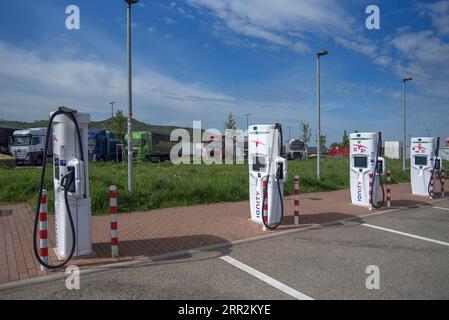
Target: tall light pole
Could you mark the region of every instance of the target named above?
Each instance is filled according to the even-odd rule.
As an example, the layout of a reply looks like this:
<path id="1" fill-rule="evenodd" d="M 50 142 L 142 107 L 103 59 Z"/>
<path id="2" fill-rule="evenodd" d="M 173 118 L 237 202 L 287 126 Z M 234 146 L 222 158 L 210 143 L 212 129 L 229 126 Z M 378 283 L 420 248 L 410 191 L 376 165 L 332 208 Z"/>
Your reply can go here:
<path id="1" fill-rule="evenodd" d="M 407 117 L 406 108 L 406 82 L 409 81 L 413 80 L 412 76 L 407 78 L 403 78 L 403 151 L 402 149 L 403 153 L 402 155 L 403 159 L 403 172 L 407 171 L 406 170 L 406 145 L 407 147 L 406 141 L 407 137 L 406 122 L 406 115 Z"/>
<path id="2" fill-rule="evenodd" d="M 320 180 L 321 178 L 320 162 L 321 158 L 321 143 L 320 139 L 321 135 L 321 124 L 320 103 L 320 58 L 323 56 L 328 55 L 328 51 L 321 51 L 316 54 L 317 60 L 317 114 L 318 112 L 317 119 L 317 128 L 318 126 L 317 133 L 317 179 Z"/>
<path id="3" fill-rule="evenodd" d="M 115 117 L 114 116 L 114 104 L 117 102 L 110 102 L 111 108 L 111 118 Z"/>
<path id="4" fill-rule="evenodd" d="M 246 118 L 246 131 L 248 129 L 249 125 L 249 116 L 251 116 L 251 114 L 245 114 Z"/>
<path id="5" fill-rule="evenodd" d="M 289 133 L 289 140 L 291 140 L 291 129 L 294 128 L 290 126 L 288 127 Z"/>
<path id="6" fill-rule="evenodd" d="M 132 134 L 132 116 L 133 118 L 132 109 L 132 66 L 131 43 L 131 8 L 132 4 L 136 4 L 140 0 L 124 0 L 127 4 L 127 49 L 128 71 L 128 118 L 127 122 L 128 128 L 127 127 L 128 139 L 128 191 L 131 192 L 133 191 L 133 169 L 132 171 L 133 163 L 133 157 Z"/>

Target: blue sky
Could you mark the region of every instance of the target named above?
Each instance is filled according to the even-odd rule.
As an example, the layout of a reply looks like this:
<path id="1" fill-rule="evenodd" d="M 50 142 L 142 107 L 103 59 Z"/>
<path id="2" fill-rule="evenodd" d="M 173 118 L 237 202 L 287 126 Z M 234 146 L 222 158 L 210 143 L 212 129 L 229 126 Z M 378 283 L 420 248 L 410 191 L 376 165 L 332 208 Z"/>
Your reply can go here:
<path id="1" fill-rule="evenodd" d="M 246 125 L 245 113 L 251 113 L 250 123 L 283 123 L 288 136 L 288 126 L 293 127 L 291 135 L 299 135 L 298 122 L 306 121 L 316 128 L 316 75 L 315 52 L 326 48 L 330 54 L 322 59 L 322 132 L 328 136 L 328 144 L 341 139 L 343 130 L 382 131 L 386 140 L 397 140 L 402 138 L 402 118 L 401 77 L 410 75 L 415 78 L 408 86 L 408 123 L 410 136 L 425 135 L 430 128 L 432 135 L 449 136 L 449 1 L 388 1 L 276 0 L 196 0 L 174 1 L 141 0 L 133 9 L 134 117 L 147 123 L 191 126 L 193 120 L 202 120 L 205 128 L 222 128 L 227 113 L 232 112 L 241 128 Z M 124 0 L 69 1 L 55 0 L 16 0 L 2 3 L 0 18 L 0 118 L 15 120 L 41 120 L 58 105 L 65 105 L 89 112 L 94 120 L 101 120 L 110 116 L 109 102 L 116 101 L 119 108 L 126 110 L 126 13 Z M 375 3 L 381 10 L 381 30 L 365 29 L 365 7 Z M 67 5 L 76 5 L 80 8 L 81 29 L 68 31 L 65 27 Z"/>

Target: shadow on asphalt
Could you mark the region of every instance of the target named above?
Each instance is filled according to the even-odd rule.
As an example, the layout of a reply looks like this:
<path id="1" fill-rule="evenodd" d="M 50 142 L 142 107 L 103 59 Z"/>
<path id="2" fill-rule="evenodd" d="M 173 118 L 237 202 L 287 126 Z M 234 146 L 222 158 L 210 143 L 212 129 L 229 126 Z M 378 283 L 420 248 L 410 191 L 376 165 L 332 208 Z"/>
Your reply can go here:
<path id="1" fill-rule="evenodd" d="M 299 220 L 301 225 L 322 224 L 336 221 L 341 220 L 353 218 L 357 218 L 357 216 L 339 212 L 327 212 L 329 213 L 313 214 L 300 214 Z M 286 216 L 284 219 L 284 225 L 290 226 L 294 225 L 294 216 Z"/>
<path id="2" fill-rule="evenodd" d="M 187 251 L 196 248 L 217 245 L 223 246 L 223 248 L 210 250 L 213 251 L 217 251 L 224 255 L 230 252 L 231 243 L 227 240 L 218 236 L 201 234 L 199 235 L 172 237 L 137 240 L 120 241 L 119 245 L 120 251 L 120 256 L 127 257 L 153 257 L 181 251 Z M 111 244 L 109 242 L 105 243 L 96 243 L 92 245 L 99 258 L 106 258 L 110 257 Z M 164 258 L 163 260 L 176 260 L 189 258 L 192 256 L 187 252 L 183 255 L 178 255 L 171 257 Z M 209 250 L 203 250 L 206 252 Z"/>
<path id="3" fill-rule="evenodd" d="M 197 262 L 216 259 L 231 253 L 232 249 L 232 244 L 227 240 L 223 238 L 211 235 L 196 235 L 192 236 L 169 237 L 165 238 L 128 241 L 120 241 L 120 252 L 121 256 L 130 256 L 125 252 L 130 251 L 135 256 L 144 256 L 150 259 L 139 262 L 137 259 L 129 265 L 119 266 L 114 267 L 114 269 L 135 269 L 150 266 L 154 266 L 168 264 L 176 264 Z M 96 252 L 99 257 L 106 256 L 110 256 L 110 243 L 98 243 L 93 245 Z M 187 251 L 192 250 L 202 248 L 201 253 L 195 255 Z M 154 250 L 154 248 L 164 244 L 165 250 Z M 170 250 L 167 246 L 175 244 L 179 246 Z M 211 248 L 206 247 L 211 246 Z"/>

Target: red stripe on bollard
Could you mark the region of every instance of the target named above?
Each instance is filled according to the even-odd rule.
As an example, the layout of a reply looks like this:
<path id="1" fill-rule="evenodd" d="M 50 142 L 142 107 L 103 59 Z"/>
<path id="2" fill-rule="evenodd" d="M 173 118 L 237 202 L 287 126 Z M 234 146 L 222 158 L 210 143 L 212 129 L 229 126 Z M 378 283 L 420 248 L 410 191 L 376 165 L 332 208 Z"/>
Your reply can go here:
<path id="1" fill-rule="evenodd" d="M 48 248 L 40 248 L 39 253 L 40 251 L 40 256 L 43 257 L 48 257 Z"/>
<path id="2" fill-rule="evenodd" d="M 44 240 L 48 238 L 48 231 L 46 230 L 40 230 L 39 233 L 40 240 Z"/>

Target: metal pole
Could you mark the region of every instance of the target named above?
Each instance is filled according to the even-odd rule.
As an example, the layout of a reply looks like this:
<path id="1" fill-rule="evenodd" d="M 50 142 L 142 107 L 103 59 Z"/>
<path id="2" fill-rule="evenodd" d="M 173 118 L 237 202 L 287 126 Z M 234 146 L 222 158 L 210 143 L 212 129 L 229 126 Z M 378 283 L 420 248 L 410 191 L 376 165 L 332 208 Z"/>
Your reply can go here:
<path id="1" fill-rule="evenodd" d="M 114 115 L 114 104 L 117 102 L 112 102 L 110 103 L 111 105 L 111 116 L 113 119 Z"/>
<path id="2" fill-rule="evenodd" d="M 320 105 L 320 57 L 321 56 L 317 55 L 317 114 L 318 112 L 317 121 L 317 127 L 318 125 L 317 134 L 317 179 L 319 180 L 321 179 L 320 172 L 320 165 L 321 155 L 320 157 L 321 151 L 321 143 L 320 138 L 321 134 L 321 130 L 320 126 L 321 126 Z"/>
<path id="3" fill-rule="evenodd" d="M 246 129 L 248 129 L 249 125 L 249 116 L 252 114 L 245 114 L 246 118 Z"/>
<path id="4" fill-rule="evenodd" d="M 406 82 L 407 81 L 403 80 L 403 156 L 403 172 L 407 171 L 406 170 L 406 136 L 407 138 L 406 131 Z"/>
<path id="5" fill-rule="evenodd" d="M 127 37 L 128 73 L 128 123 L 127 121 L 128 127 L 128 191 L 133 193 L 133 158 L 132 135 L 132 63 L 131 58 L 132 60 L 131 51 L 131 3 L 128 3 L 127 14 L 127 19 L 128 23 L 127 30 L 128 28 Z"/>

